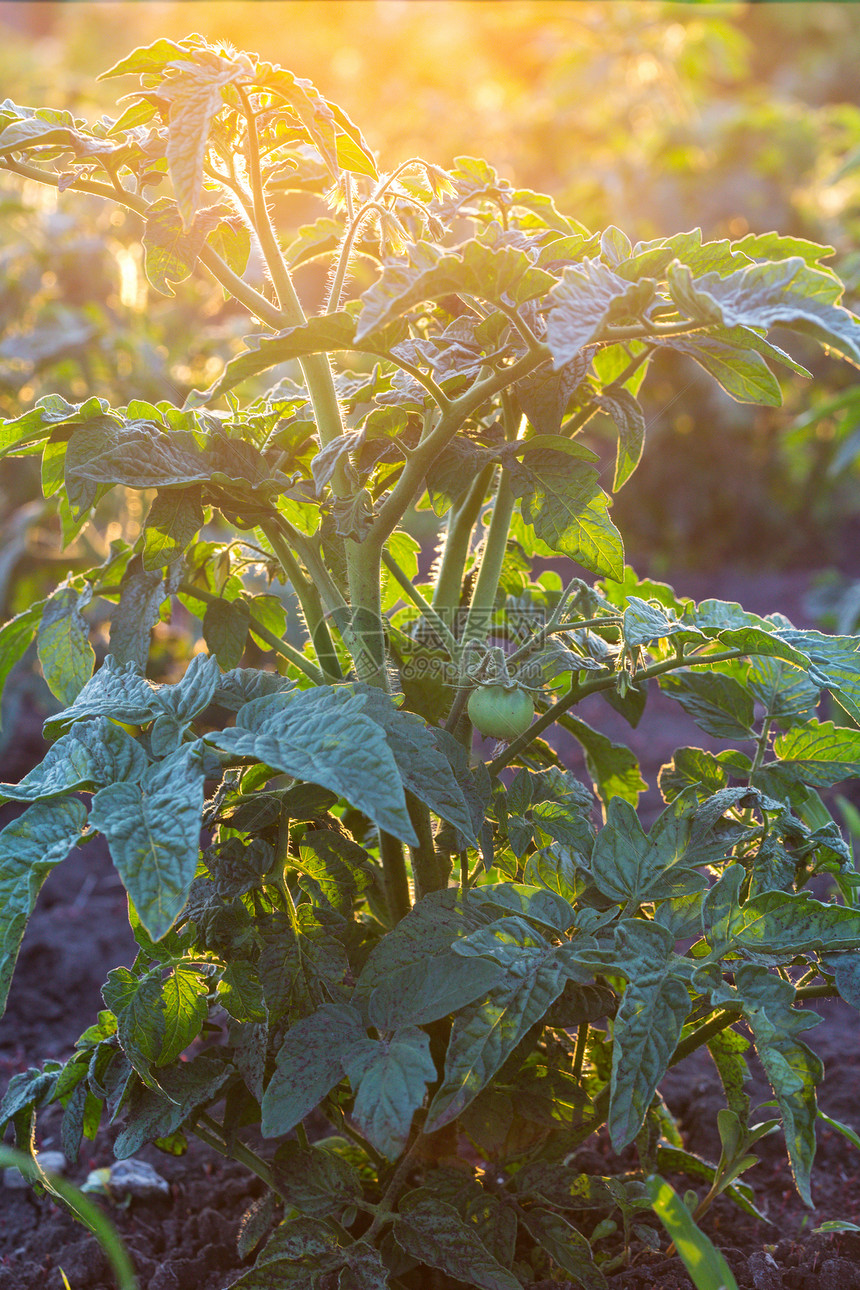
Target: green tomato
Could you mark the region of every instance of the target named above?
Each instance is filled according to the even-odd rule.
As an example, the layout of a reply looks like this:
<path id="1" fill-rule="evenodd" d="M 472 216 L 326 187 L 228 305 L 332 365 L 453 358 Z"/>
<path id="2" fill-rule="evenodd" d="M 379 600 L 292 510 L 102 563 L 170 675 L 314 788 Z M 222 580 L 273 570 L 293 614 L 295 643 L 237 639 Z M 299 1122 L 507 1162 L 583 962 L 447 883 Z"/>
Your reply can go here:
<path id="1" fill-rule="evenodd" d="M 498 683 L 479 686 L 471 695 L 468 702 L 468 715 L 474 726 L 482 736 L 512 741 L 527 730 L 534 718 L 534 704 L 532 698 L 518 686 Z"/>

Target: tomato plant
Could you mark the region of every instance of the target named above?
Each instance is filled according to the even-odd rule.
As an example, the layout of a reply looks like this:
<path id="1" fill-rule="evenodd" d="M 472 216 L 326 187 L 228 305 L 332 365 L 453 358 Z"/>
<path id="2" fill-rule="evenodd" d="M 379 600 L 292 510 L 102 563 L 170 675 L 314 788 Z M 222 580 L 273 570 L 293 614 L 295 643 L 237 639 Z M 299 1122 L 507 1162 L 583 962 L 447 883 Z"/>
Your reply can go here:
<path id="1" fill-rule="evenodd" d="M 799 1193 L 810 1202 L 820 1062 L 802 1040 L 816 997 L 856 998 L 860 925 L 852 854 L 820 794 L 860 770 L 860 644 L 711 599 L 698 605 L 629 569 L 588 427 L 599 412 L 614 426 L 610 493 L 628 486 L 647 445 L 639 390 L 658 351 L 685 353 L 739 403 L 779 404 L 778 369 L 805 370 L 766 334 L 774 326 L 860 366 L 860 323 L 844 306 L 827 247 L 775 233 L 708 242 L 698 230 L 635 244 L 617 227 L 593 233 L 543 194 L 503 181 L 486 161 L 462 156 L 451 171 L 411 158 L 384 176 L 359 129 L 339 107 L 281 67 L 192 38 L 138 48 L 108 73 L 142 78 L 119 118 L 92 123 L 45 108 L 0 107 L 0 164 L 8 176 L 118 203 L 140 218 L 147 279 L 166 296 L 195 273 L 213 277 L 253 329 L 210 386 L 176 403 L 48 396 L 0 425 L 3 456 L 37 456 L 66 544 L 76 539 L 117 486 L 140 493 L 147 511 L 135 542 L 118 539 L 0 627 L 0 680 L 32 642 L 56 702 L 45 761 L 1 795 L 26 807 L 0 834 L 0 993 L 5 1002 L 25 925 L 43 880 L 78 841 L 102 833 L 126 890 L 138 958 L 108 974 L 102 1011 L 68 1060 L 14 1077 L 0 1105 L 0 1123 L 31 1151 L 34 1115 L 52 1101 L 63 1106 L 63 1147 L 74 1157 L 104 1116 L 117 1122 L 119 1158 L 150 1142 L 181 1151 L 190 1133 L 246 1164 L 268 1187 L 252 1225 L 262 1252 L 233 1285 L 420 1287 L 428 1278 L 513 1290 L 545 1274 L 591 1286 L 659 1239 L 651 1201 L 674 1213 L 655 1174 L 685 1170 L 706 1183 L 701 1212 L 719 1192 L 750 1208 L 748 1148 L 772 1126 L 752 1112 L 742 1081 L 753 1044 L 770 1081 Z M 599 694 L 635 726 L 657 686 L 727 750 L 680 747 L 658 777 L 665 808 L 648 831 L 636 809 L 644 784 L 635 755 L 575 714 L 582 699 Z M 668 1067 L 706 1046 L 724 1080 L 723 1155 L 715 1167 L 688 1154 L 659 1094 Z M 182 676 L 160 685 L 148 675 L 153 629 L 179 607 L 198 624 L 201 645 Z M 636 1146 L 636 1168 L 594 1177 L 576 1168 L 575 1149 L 604 1128 L 615 1153 Z M 331 269 L 324 309 L 312 313 L 295 289 L 296 267 L 320 257 Z M 437 520 L 442 543 L 431 575 L 407 526 L 423 510 Z M 589 783 L 565 766 L 549 739 L 559 726 L 583 748 Z M 486 761 L 474 754 L 472 723 L 503 740 Z M 315 223 L 290 224 L 312 195 L 321 207 Z M 532 567 L 548 555 L 564 561 L 567 577 Z"/>

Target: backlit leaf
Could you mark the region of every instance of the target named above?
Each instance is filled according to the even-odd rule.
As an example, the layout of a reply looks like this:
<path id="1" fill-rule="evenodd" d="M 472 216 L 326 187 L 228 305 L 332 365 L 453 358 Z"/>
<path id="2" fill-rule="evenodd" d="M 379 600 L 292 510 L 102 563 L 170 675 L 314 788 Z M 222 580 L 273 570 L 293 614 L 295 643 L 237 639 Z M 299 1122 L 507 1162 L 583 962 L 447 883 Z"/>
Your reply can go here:
<path id="1" fill-rule="evenodd" d="M 145 928 L 155 941 L 161 938 L 169 929 L 185 903 L 198 861 L 204 774 L 199 751 L 195 745 L 187 745 L 149 768 L 138 783 L 114 783 L 100 790 L 93 799 L 90 818 L 92 825 L 105 835 L 115 865 Z"/>
<path id="2" fill-rule="evenodd" d="M 0 830 L 0 1011 L 4 1008 L 18 951 L 28 919 L 34 908 L 39 891 L 50 870 L 64 859 L 76 843 L 86 823 L 86 808 L 78 799 L 64 798 L 58 801 L 36 803 Z"/>

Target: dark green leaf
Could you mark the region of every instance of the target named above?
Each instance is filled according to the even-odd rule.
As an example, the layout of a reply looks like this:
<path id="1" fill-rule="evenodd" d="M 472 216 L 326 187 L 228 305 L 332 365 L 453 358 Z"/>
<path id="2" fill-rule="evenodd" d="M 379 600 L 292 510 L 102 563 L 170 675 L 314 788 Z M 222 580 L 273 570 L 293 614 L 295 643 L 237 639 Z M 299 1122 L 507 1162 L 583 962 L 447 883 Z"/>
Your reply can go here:
<path id="1" fill-rule="evenodd" d="M 427 1198 L 419 1201 L 406 1212 L 397 1215 L 394 1225 L 395 1239 L 403 1249 L 424 1264 L 439 1269 L 458 1280 L 485 1290 L 522 1290 L 518 1279 L 495 1260 L 476 1235 L 472 1227 L 463 1221 L 453 1207 L 442 1201 Z"/>
<path id="2" fill-rule="evenodd" d="M 414 714 L 396 710 L 390 699 L 379 690 L 368 686 L 356 686 L 356 692 L 363 696 L 366 713 L 383 728 L 399 769 L 405 787 L 429 806 L 431 810 L 457 828 L 471 844 L 475 841 L 475 830 L 467 801 L 446 757 L 439 748 L 432 729 Z"/>
<path id="3" fill-rule="evenodd" d="M 95 654 L 89 642 L 88 627 L 80 611 L 81 604 L 86 602 L 78 592 L 68 587 L 59 590 L 51 596 L 44 608 L 37 635 L 37 653 L 47 683 L 53 694 L 66 704 L 72 704 L 93 673 Z"/>
<path id="4" fill-rule="evenodd" d="M 615 743 L 577 718 L 568 716 L 563 721 L 564 728 L 574 735 L 585 751 L 586 765 L 597 793 L 606 809 L 613 798 L 619 798 L 628 802 L 635 808 L 640 794 L 649 787 L 642 777 L 638 761 L 632 751 L 624 745 Z"/>
<path id="5" fill-rule="evenodd" d="M 198 395 L 194 395 L 189 402 L 208 404 L 240 382 L 285 362 L 314 353 L 343 351 L 355 348 L 355 320 L 346 311 L 312 318 L 305 323 L 272 336 L 263 336 L 258 345 L 228 362 L 222 375 L 210 388 Z"/>
<path id="6" fill-rule="evenodd" d="M 597 888 L 612 901 L 624 905 L 673 898 L 706 887 L 707 881 L 685 856 L 684 838 L 676 839 L 668 833 L 664 836 L 655 827 L 650 837 L 646 835 L 632 805 L 620 798 L 610 800 L 606 815 L 606 825 L 598 833 L 591 857 L 591 872 Z"/>
<path id="7" fill-rule="evenodd" d="M 176 1132 L 195 1108 L 212 1100 L 230 1077 L 232 1067 L 205 1054 L 186 1062 L 177 1063 L 159 1071 L 159 1090 L 137 1085 L 124 1103 L 125 1125 L 114 1143 L 114 1153 L 119 1160 L 135 1155 L 144 1143 L 167 1137 Z"/>
<path id="8" fill-rule="evenodd" d="M 16 958 L 27 921 L 34 908 L 39 891 L 50 870 L 64 859 L 77 841 L 86 823 L 86 808 L 78 799 L 65 798 L 34 805 L 0 831 L 0 1010 L 4 1009 Z"/>
<path id="9" fill-rule="evenodd" d="M 18 784 L 0 784 L 0 799 L 23 801 L 36 801 L 82 790 L 91 791 L 117 781 L 138 781 L 146 770 L 148 762 L 141 746 L 115 723 L 101 717 L 94 720 L 81 722 L 49 748 L 42 762 Z"/>
<path id="10" fill-rule="evenodd" d="M 623 388 L 608 388 L 595 398 L 598 407 L 612 419 L 618 431 L 618 442 L 612 491 L 618 491 L 628 480 L 640 462 L 644 446 L 646 426 L 643 411 L 640 404 L 632 394 Z"/>
<path id="11" fill-rule="evenodd" d="M 815 1129 L 817 1113 L 815 1088 L 823 1077 L 824 1069 L 820 1058 L 805 1044 L 796 1038 L 797 1033 L 817 1024 L 821 1018 L 793 1008 L 795 993 L 792 984 L 753 964 L 741 963 L 735 971 L 735 984 L 744 1007 L 744 1014 L 753 1033 L 756 1049 L 779 1105 L 790 1160 L 797 1188 L 804 1202 L 811 1206 L 810 1173 L 815 1151 Z"/>
<path id="12" fill-rule="evenodd" d="M 732 677 L 713 671 L 681 669 L 660 677 L 660 688 L 677 700 L 684 709 L 703 730 L 719 738 L 744 740 L 753 738 L 754 712 L 754 701 L 749 691 Z"/>
<path id="13" fill-rule="evenodd" d="M 655 923 L 627 919 L 619 925 L 616 934 L 616 951 L 629 981 L 615 1019 L 610 1104 L 608 1126 L 614 1149 L 619 1151 L 634 1139 L 642 1124 L 654 1093 L 670 1062 L 692 1004 L 685 981 L 673 972 L 673 938 L 666 929 Z"/>
<path id="14" fill-rule="evenodd" d="M 577 1284 L 589 1290 L 602 1290 L 607 1284 L 604 1274 L 595 1266 L 590 1246 L 585 1237 L 562 1216 L 546 1208 L 538 1206 L 528 1210 L 518 1209 L 519 1222 L 535 1240 L 539 1249 L 545 1251 L 557 1266 L 572 1276 Z"/>
<path id="15" fill-rule="evenodd" d="M 245 705 L 238 714 L 235 728 L 206 735 L 207 741 L 237 756 L 247 756 L 277 770 L 331 789 L 365 812 L 379 826 L 412 845 L 417 841 L 406 807 L 401 775 L 382 728 L 365 713 L 363 696 L 340 688 L 321 688 L 255 700 Z"/>
<path id="16" fill-rule="evenodd" d="M 180 557 L 197 534 L 204 521 L 200 486 L 191 486 L 184 488 L 164 489 L 157 493 L 150 507 L 144 529 L 143 565 L 145 570 L 164 569 Z"/>
<path id="17" fill-rule="evenodd" d="M 274 1164 L 278 1190 L 288 1203 L 310 1217 L 335 1215 L 339 1216 L 343 1210 L 362 1198 L 361 1180 L 357 1172 L 350 1164 L 334 1151 L 327 1149 L 324 1141 L 306 1150 L 294 1141 L 285 1142 L 276 1153 Z"/>
<path id="18" fill-rule="evenodd" d="M 265 1137 L 279 1136 L 288 1132 L 304 1119 L 343 1078 L 345 1061 L 356 1044 L 366 1039 L 366 1031 L 356 1010 L 346 1005 L 330 1003 L 296 1023 L 288 1033 L 277 1055 L 275 1071 L 266 1089 L 262 1104 L 262 1132 Z"/>
<path id="19" fill-rule="evenodd" d="M 166 1019 L 165 1004 L 159 973 L 155 972 L 139 978 L 126 968 L 121 967 L 111 971 L 102 990 L 102 996 L 107 1006 L 117 1018 L 117 1033 L 126 1056 L 143 1081 L 151 1086 L 154 1082 L 150 1068 L 156 1062 L 166 1043 L 165 1028 Z"/>
<path id="20" fill-rule="evenodd" d="M 533 1024 L 541 1020 L 568 980 L 586 982 L 594 973 L 579 962 L 580 945 L 588 940 L 584 937 L 556 948 L 537 936 L 521 918 L 506 918 L 455 943 L 458 952 L 485 956 L 505 966 L 505 976 L 485 997 L 461 1009 L 455 1018 L 446 1055 L 444 1079 L 430 1106 L 425 1130 L 430 1132 L 453 1120 L 482 1090 Z"/>
<path id="21" fill-rule="evenodd" d="M 423 898 L 371 952 L 356 985 L 357 994 L 369 1000 L 369 1018 L 380 1029 L 391 1030 L 404 1025 L 426 1024 L 445 1016 L 485 994 L 501 977 L 503 968 L 484 959 L 458 956 L 449 950 L 453 942 L 486 922 L 486 916 L 470 906 L 464 906 L 458 892 L 452 889 L 433 893 Z"/>
<path id="22" fill-rule="evenodd" d="M 114 863 L 148 933 L 156 940 L 166 934 L 185 903 L 198 861 L 204 774 L 200 753 L 195 745 L 187 745 L 147 770 L 138 783 L 114 783 L 100 790 L 92 800 L 90 823 L 105 834 Z"/>
<path id="23" fill-rule="evenodd" d="M 161 608 L 167 594 L 162 575 L 159 571 L 146 572 L 137 560 L 130 564 L 121 584 L 119 603 L 111 616 L 110 651 L 118 665 L 132 663 L 144 672 L 149 658 L 151 630 L 159 620 Z"/>
<path id="24" fill-rule="evenodd" d="M 384 1039 L 363 1038 L 357 1041 L 342 1061 L 356 1097 L 352 1114 L 356 1126 L 370 1143 L 389 1160 L 395 1161 L 404 1149 L 408 1139 L 414 1113 L 423 1103 L 428 1083 L 435 1081 L 437 1074 L 429 1049 L 430 1037 L 416 1026 L 409 1026 Z"/>

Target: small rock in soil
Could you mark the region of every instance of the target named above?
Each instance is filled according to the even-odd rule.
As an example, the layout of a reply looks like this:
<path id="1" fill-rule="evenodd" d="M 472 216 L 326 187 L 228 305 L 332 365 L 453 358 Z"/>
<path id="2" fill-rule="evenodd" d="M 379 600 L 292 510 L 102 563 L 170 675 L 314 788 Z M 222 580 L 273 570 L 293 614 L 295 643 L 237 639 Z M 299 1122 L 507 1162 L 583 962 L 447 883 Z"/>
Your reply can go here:
<path id="1" fill-rule="evenodd" d="M 168 1182 L 148 1163 L 133 1158 L 116 1162 L 110 1167 L 109 1186 L 113 1195 L 121 1199 L 129 1196 L 135 1199 L 151 1199 L 158 1196 L 169 1196 L 170 1190 Z"/>
<path id="2" fill-rule="evenodd" d="M 770 1253 L 763 1251 L 751 1253 L 748 1259 L 748 1267 L 754 1290 L 783 1290 L 783 1279 L 776 1261 Z"/>

